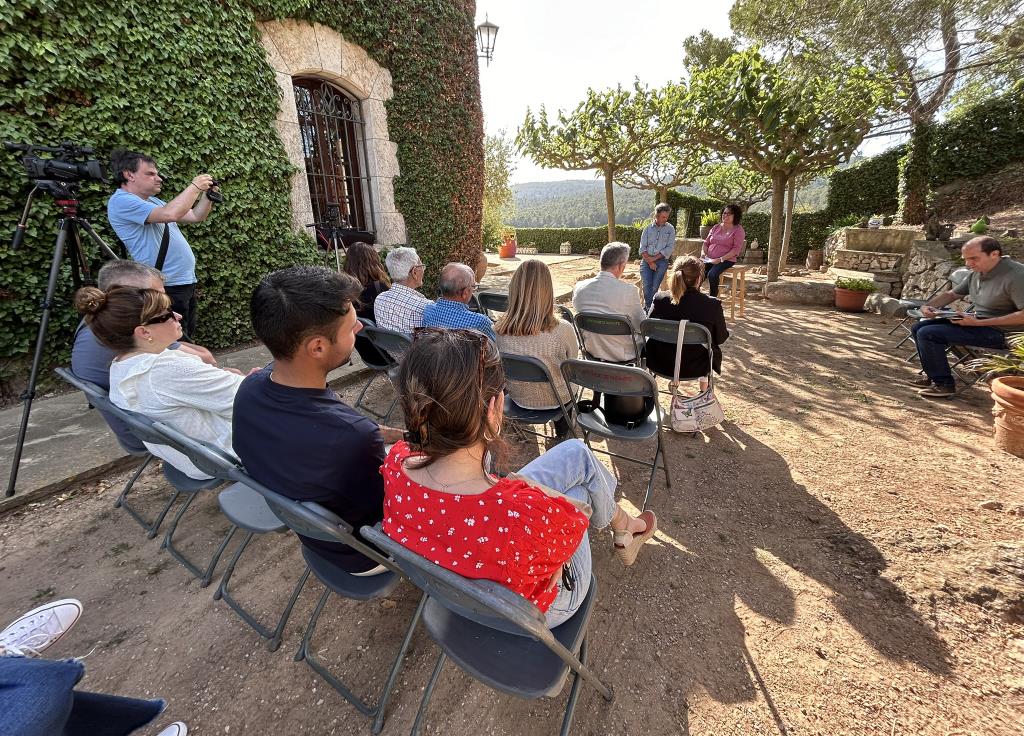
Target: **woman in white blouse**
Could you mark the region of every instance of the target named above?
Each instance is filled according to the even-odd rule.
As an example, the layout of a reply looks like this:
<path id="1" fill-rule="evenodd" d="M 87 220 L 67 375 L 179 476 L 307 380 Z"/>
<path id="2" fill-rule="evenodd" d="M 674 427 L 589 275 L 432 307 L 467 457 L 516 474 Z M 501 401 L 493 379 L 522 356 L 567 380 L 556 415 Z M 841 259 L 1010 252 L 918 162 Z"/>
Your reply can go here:
<path id="1" fill-rule="evenodd" d="M 75 294 L 75 304 L 99 342 L 117 352 L 110 368 L 110 399 L 115 405 L 165 423 L 191 437 L 231 450 L 231 419 L 234 396 L 243 378 L 240 373 L 208 365 L 192 354 L 167 348 L 182 337 L 181 316 L 172 310 L 169 296 L 156 290 L 127 287 L 114 287 L 107 292 L 91 287 L 84 287 Z M 152 452 L 191 477 L 199 479 L 207 477 L 180 453 L 165 446 L 146 445 Z"/>
<path id="2" fill-rule="evenodd" d="M 546 264 L 538 260 L 526 260 L 518 267 L 510 280 L 508 309 L 495 324 L 499 352 L 536 357 L 544 363 L 553 377 L 558 395 L 553 397 L 550 387 L 544 384 L 510 381 L 508 385 L 509 395 L 514 403 L 523 408 L 532 409 L 553 409 L 570 401 L 569 391 L 561 377 L 560 365 L 565 359 L 578 357 L 578 344 L 573 326 L 557 316 L 554 309 L 554 294 L 551 274 Z M 565 434 L 569 429 L 561 417 L 555 424 L 558 435 Z"/>

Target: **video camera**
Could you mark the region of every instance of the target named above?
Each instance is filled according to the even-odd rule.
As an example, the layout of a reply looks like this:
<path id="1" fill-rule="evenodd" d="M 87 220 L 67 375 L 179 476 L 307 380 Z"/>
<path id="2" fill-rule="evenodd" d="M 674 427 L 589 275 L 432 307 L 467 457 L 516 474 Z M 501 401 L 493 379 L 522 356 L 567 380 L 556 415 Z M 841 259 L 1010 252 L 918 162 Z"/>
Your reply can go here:
<path id="1" fill-rule="evenodd" d="M 78 146 L 68 141 L 56 146 L 45 146 L 30 144 L 20 144 L 7 141 L 3 146 L 10 152 L 25 152 L 21 160 L 29 176 L 41 188 L 51 192 L 56 196 L 61 196 L 62 192 L 85 181 L 107 182 L 103 165 L 98 160 L 89 158 L 94 152 L 93 148 Z M 50 159 L 39 158 L 38 153 L 54 154 Z"/>

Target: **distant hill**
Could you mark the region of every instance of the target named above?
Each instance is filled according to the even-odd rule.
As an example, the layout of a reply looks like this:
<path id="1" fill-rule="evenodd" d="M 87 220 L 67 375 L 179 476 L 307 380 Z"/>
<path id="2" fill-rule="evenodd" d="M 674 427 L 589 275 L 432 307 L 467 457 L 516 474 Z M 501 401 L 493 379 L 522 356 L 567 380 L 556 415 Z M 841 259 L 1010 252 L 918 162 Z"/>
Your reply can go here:
<path id="1" fill-rule="evenodd" d="M 565 180 L 553 182 L 530 182 L 513 186 L 517 213 L 510 224 L 517 227 L 593 227 L 605 225 L 607 220 L 603 180 Z M 616 224 L 628 225 L 652 215 L 654 200 L 654 191 L 629 189 L 614 186 Z M 813 211 L 825 207 L 827 192 L 827 179 L 821 178 L 797 193 L 796 211 Z M 678 191 L 703 195 L 700 188 L 681 187 Z M 769 211 L 769 202 L 753 206 L 753 211 Z"/>

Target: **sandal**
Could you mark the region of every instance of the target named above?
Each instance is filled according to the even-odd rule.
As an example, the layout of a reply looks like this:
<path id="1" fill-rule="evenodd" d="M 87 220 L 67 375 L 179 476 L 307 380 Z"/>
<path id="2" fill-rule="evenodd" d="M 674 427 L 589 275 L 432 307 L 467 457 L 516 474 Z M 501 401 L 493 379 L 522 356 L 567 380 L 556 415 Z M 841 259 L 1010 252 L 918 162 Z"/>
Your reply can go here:
<path id="1" fill-rule="evenodd" d="M 654 535 L 657 530 L 657 520 L 653 511 L 645 511 L 638 518 L 647 520 L 647 527 L 645 531 L 640 533 L 631 533 L 625 530 L 621 531 L 613 531 L 613 539 L 615 551 L 625 566 L 630 566 L 634 563 L 643 544 Z"/>

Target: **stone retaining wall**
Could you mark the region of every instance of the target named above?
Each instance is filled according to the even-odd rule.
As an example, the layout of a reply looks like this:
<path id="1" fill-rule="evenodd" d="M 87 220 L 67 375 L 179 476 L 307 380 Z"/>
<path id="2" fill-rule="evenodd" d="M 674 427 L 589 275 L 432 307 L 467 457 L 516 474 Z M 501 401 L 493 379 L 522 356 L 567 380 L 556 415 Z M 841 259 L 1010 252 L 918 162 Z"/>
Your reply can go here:
<path id="1" fill-rule="evenodd" d="M 837 268 L 869 272 L 888 271 L 898 271 L 903 258 L 902 254 L 882 252 L 871 252 L 854 250 L 840 249 L 835 252 L 832 267 Z"/>
<path id="2" fill-rule="evenodd" d="M 960 249 L 966 239 L 955 239 L 947 242 L 937 241 L 918 241 L 914 243 L 908 256 L 901 297 L 906 298 L 925 298 L 943 285 L 952 271 L 963 266 Z M 1019 240 L 1011 241 L 1001 241 L 1004 254 L 1024 263 L 1024 241 Z"/>

